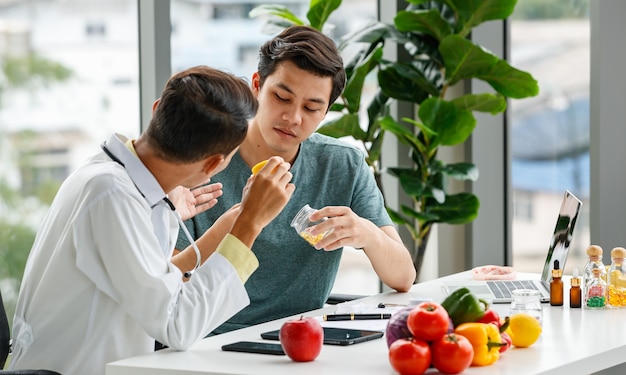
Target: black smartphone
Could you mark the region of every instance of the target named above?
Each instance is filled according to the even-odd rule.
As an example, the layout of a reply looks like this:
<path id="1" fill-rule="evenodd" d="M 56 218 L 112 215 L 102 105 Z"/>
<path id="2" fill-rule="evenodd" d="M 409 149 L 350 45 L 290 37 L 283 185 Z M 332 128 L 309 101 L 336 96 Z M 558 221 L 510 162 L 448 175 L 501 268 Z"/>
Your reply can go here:
<path id="1" fill-rule="evenodd" d="M 323 328 L 324 334 L 324 344 L 333 345 L 350 345 L 371 340 L 378 338 L 383 337 L 384 333 L 380 331 L 361 330 L 355 329 L 325 327 Z M 279 340 L 279 330 L 272 331 L 260 333 L 262 338 L 270 340 Z"/>
<path id="2" fill-rule="evenodd" d="M 277 355 L 285 355 L 281 345 L 279 344 L 245 341 L 241 341 L 233 343 L 224 345 L 222 347 L 222 351 L 230 351 L 252 353 L 268 354 Z"/>

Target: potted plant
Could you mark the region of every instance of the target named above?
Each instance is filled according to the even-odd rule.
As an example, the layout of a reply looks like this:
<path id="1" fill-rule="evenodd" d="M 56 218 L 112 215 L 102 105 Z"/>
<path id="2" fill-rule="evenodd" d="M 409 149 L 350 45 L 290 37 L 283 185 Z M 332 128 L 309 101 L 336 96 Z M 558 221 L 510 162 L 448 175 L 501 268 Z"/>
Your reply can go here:
<path id="1" fill-rule="evenodd" d="M 399 210 L 387 207 L 394 222 L 407 228 L 416 244 L 414 263 L 419 275 L 431 229 L 436 223 L 463 224 L 473 221 L 478 214 L 479 200 L 474 194 L 466 192 L 452 194 L 447 191 L 450 179 L 474 181 L 478 178 L 478 168 L 472 163 L 446 163 L 438 158 L 439 147 L 463 144 L 472 133 L 476 125 L 474 112 L 501 113 L 507 108 L 507 98 L 523 98 L 537 95 L 539 90 L 536 80 L 528 73 L 517 69 L 468 38 L 474 28 L 487 21 L 505 19 L 511 15 L 517 0 L 409 0 L 407 8 L 396 13 L 393 24 L 374 23 L 343 39 L 341 45 L 358 43 L 362 47 L 356 58 L 346 64 L 348 83 L 341 102 L 330 109 L 342 111 L 343 116 L 321 127 L 318 131 L 335 136 L 349 136 L 366 143 L 370 165 L 376 167 L 380 152 L 380 144 L 385 133 L 390 132 L 409 148 L 412 165 L 389 168 L 388 172 L 397 177 L 404 192 L 413 199 L 413 206 L 402 205 Z M 367 124 L 359 123 L 358 104 L 353 103 L 360 97 L 364 75 L 376 70 L 379 91 L 368 108 Z M 321 30 L 330 13 L 339 7 L 341 1 L 312 0 L 307 17 L 318 22 L 316 26 Z M 451 87 L 469 78 L 486 82 L 494 92 L 471 93 L 455 97 L 447 95 Z M 417 117 L 396 119 L 388 113 L 389 100 L 413 102 L 417 109 Z M 411 58 L 407 61 L 390 61 L 381 56 L 383 43 L 397 43 Z M 297 18 L 283 8 L 279 13 L 276 6 L 269 13 L 293 24 Z"/>

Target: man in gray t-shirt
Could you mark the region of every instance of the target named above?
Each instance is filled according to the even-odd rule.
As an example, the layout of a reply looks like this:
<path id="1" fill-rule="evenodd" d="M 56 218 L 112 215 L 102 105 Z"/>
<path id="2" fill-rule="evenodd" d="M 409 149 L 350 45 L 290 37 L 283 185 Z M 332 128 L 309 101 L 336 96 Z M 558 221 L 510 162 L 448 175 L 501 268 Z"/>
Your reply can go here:
<path id="1" fill-rule="evenodd" d="M 385 209 L 383 200 L 362 151 L 341 141 L 315 133 L 331 105 L 339 96 L 345 84 L 345 74 L 342 60 L 333 41 L 321 33 L 309 27 L 295 26 L 287 29 L 261 47 L 258 72 L 252 75 L 251 87 L 259 102 L 259 110 L 250 125 L 247 136 L 226 170 L 215 176 L 211 182 L 222 184 L 223 194 L 213 208 L 198 214 L 185 224 L 196 239 L 225 212 L 240 201 L 242 190 L 251 176 L 250 167 L 275 155 L 290 163 L 296 190 L 285 208 L 257 237 L 252 249 L 259 260 L 259 267 L 245 284 L 251 303 L 214 332 L 220 333 L 322 307 L 332 288 L 344 245 L 363 249 L 377 274 L 386 285 L 399 291 L 407 291 L 414 282 L 415 272 L 410 254 L 402 242 Z M 314 229 L 321 233 L 331 229 L 331 233 L 314 247 L 304 240 L 290 225 L 292 219 L 305 203 L 318 210 L 311 218 L 314 222 L 324 217 L 329 218 Z M 214 197 L 199 189 L 192 192 L 199 205 Z M 190 243 L 180 235 L 176 248 L 184 250 Z M 261 169 L 258 174 L 272 174 L 269 166 Z"/>

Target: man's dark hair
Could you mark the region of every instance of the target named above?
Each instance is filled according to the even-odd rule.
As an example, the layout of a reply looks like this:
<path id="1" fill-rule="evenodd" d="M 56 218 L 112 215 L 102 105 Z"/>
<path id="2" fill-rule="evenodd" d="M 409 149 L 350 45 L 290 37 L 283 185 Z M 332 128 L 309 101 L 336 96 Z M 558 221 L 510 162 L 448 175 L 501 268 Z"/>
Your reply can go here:
<path id="1" fill-rule="evenodd" d="M 245 81 L 231 74 L 205 66 L 197 66 L 185 70 L 172 76 L 167 82 L 153 116 L 146 131 L 148 141 L 162 159 L 175 163 L 191 163 L 199 161 L 211 155 L 219 154 L 228 155 L 244 141 L 248 126 L 248 121 L 254 117 L 258 108 L 258 103 Z"/>
<path id="2" fill-rule="evenodd" d="M 259 53 L 259 59 L 258 70 L 261 87 L 267 77 L 275 72 L 277 66 L 286 61 L 291 61 L 301 69 L 319 76 L 332 78 L 332 88 L 329 100 L 329 106 L 333 104 L 345 87 L 346 76 L 341 56 L 333 40 L 317 30 L 306 26 L 291 26 L 283 31 L 278 35 L 261 46 Z"/>

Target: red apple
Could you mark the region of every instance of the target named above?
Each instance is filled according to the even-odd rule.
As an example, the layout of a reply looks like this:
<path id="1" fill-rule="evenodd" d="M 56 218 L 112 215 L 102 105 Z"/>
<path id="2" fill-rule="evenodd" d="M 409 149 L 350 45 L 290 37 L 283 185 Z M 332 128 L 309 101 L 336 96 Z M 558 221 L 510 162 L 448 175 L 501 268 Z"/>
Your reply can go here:
<path id="1" fill-rule="evenodd" d="M 293 361 L 300 362 L 305 362 L 312 361 L 318 356 L 321 351 L 323 340 L 323 329 L 319 321 L 312 317 L 302 317 L 301 315 L 300 319 L 287 321 L 283 324 L 280 330 L 279 335 L 280 342 L 285 352 Z"/>

